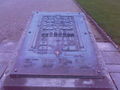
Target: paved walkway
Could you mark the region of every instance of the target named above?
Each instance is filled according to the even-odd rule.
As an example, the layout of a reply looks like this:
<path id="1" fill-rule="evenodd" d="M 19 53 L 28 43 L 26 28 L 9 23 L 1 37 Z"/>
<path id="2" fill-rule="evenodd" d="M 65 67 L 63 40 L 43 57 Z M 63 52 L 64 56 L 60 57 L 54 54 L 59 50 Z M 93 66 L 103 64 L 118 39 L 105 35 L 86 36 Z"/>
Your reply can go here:
<path id="1" fill-rule="evenodd" d="M 7 63 L 12 62 L 15 60 L 16 52 L 16 48 L 19 41 L 27 23 L 33 11 L 51 12 L 81 12 L 81 11 L 74 2 L 73 0 L 0 0 L 0 67 L 4 67 L 2 68 L 0 68 L 0 75 L 2 74 L 9 64 Z M 108 68 L 109 74 L 110 72 L 111 79 L 115 85 L 115 88 L 120 90 L 119 84 L 120 86 L 120 81 L 118 80 L 120 77 L 120 59 L 120 55 L 116 49 L 108 42 L 97 42 L 99 49 L 102 53 L 106 63 L 106 65 Z M 95 38 L 103 40 L 102 39 L 102 38 L 93 26 L 91 25 Z"/>

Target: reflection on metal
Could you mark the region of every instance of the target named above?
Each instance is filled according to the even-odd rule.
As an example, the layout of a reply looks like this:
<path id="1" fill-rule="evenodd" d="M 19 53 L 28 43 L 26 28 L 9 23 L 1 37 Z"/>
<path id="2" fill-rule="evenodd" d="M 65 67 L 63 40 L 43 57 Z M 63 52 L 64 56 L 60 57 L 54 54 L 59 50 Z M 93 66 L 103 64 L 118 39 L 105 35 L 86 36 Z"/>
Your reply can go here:
<path id="1" fill-rule="evenodd" d="M 94 81 L 90 79 L 103 79 L 105 75 L 103 75 L 99 64 L 98 61 L 97 51 L 95 41 L 90 34 L 89 25 L 88 27 L 86 19 L 83 13 L 41 13 L 37 12 L 36 14 L 35 12 L 31 23 L 27 32 L 24 40 L 22 45 L 20 49 L 20 53 L 16 62 L 16 64 L 11 74 L 9 75 L 13 78 L 20 78 L 18 77 L 25 78 L 32 77 L 48 78 L 52 77 L 53 78 L 59 77 L 60 78 L 85 78 L 86 80 L 81 83 L 88 85 L 93 85 Z M 100 83 L 102 82 L 97 81 Z M 9 82 L 11 81 L 6 81 Z M 107 86 L 106 82 L 105 83 Z"/>

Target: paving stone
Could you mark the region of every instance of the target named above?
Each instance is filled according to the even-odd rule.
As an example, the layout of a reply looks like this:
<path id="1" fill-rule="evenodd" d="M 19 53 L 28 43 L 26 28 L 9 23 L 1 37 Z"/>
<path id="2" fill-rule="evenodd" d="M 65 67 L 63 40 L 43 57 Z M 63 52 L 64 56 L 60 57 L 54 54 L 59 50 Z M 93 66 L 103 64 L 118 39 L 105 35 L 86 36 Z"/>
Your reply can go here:
<path id="1" fill-rule="evenodd" d="M 18 42 L 14 42 L 7 40 L 3 41 L 2 41 L 0 45 L 0 52 L 3 52 L 6 53 L 4 52 L 8 53 L 15 52 L 16 51 L 17 43 Z"/>
<path id="2" fill-rule="evenodd" d="M 0 79 L 1 77 L 5 71 L 9 64 L 9 62 L 15 60 L 15 58 L 16 54 L 14 53 L 0 53 Z"/>
<path id="3" fill-rule="evenodd" d="M 115 73 L 120 73 L 120 65 L 106 65 L 108 72 Z"/>
<path id="4" fill-rule="evenodd" d="M 119 51 L 109 42 L 97 42 L 98 49 L 101 51 L 109 51 L 107 52 L 111 51 L 109 52 L 114 51 Z"/>
<path id="5" fill-rule="evenodd" d="M 111 73 L 111 76 L 118 90 L 120 90 L 120 73 Z"/>
<path id="6" fill-rule="evenodd" d="M 118 52 L 102 52 L 103 58 L 104 59 L 106 64 L 113 64 L 120 65 L 120 53 Z"/>
<path id="7" fill-rule="evenodd" d="M 1 78 L 3 74 L 7 67 L 8 66 L 4 64 L 6 63 L 0 63 L 0 78 Z"/>

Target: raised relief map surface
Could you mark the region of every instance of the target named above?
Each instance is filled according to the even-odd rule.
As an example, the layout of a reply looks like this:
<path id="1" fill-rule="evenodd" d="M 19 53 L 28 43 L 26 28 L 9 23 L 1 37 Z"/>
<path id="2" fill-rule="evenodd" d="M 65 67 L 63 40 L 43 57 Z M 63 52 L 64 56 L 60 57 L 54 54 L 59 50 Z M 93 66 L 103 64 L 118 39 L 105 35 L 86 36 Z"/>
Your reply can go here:
<path id="1" fill-rule="evenodd" d="M 23 42 L 21 46 L 19 55 L 17 59 L 16 64 L 11 75 L 15 75 L 22 76 L 28 75 L 35 76 L 33 75 L 40 76 L 59 76 L 57 77 L 66 76 L 71 76 L 69 77 L 76 76 L 84 76 L 89 77 L 94 76 L 98 77 L 100 76 L 99 69 L 99 65 L 97 61 L 96 46 L 94 43 L 95 42 L 91 37 L 90 33 L 91 31 L 87 28 L 89 27 L 87 24 L 86 19 L 83 13 L 43 13 L 38 12 L 34 13 L 33 18 L 29 26 Z"/>

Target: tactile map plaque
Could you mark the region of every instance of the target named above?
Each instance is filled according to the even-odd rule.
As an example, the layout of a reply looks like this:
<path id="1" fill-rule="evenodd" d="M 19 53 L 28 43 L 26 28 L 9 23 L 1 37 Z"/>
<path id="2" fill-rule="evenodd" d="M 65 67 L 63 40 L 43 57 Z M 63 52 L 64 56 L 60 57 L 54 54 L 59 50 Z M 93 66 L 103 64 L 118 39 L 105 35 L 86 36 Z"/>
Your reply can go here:
<path id="1" fill-rule="evenodd" d="M 16 62 L 16 64 L 11 75 L 12 76 L 39 76 L 43 76 L 41 77 L 47 76 L 51 76 L 56 77 L 54 76 L 60 77 L 65 76 L 69 77 L 76 76 L 82 76 L 89 77 L 93 76 L 94 77 L 99 77 L 100 75 L 98 68 L 99 70 L 99 65 L 97 61 L 96 45 L 93 43 L 95 42 L 91 37 L 89 27 L 86 22 L 86 19 L 83 13 L 44 13 L 38 12 L 34 13 L 33 18 L 29 27 L 22 45 L 20 49 L 20 53 Z"/>
<path id="2" fill-rule="evenodd" d="M 59 52 L 62 51 L 78 51 L 80 47 L 79 48 L 79 44 L 77 32 L 74 21 L 74 17 L 72 16 L 52 16 L 48 15 L 50 16 L 44 16 L 42 17 L 42 21 L 39 22 L 40 26 L 39 24 L 39 29 L 38 34 L 35 41 L 35 45 L 34 43 L 33 46 L 34 50 L 38 52 L 39 53 L 53 53 L 55 50 Z"/>

